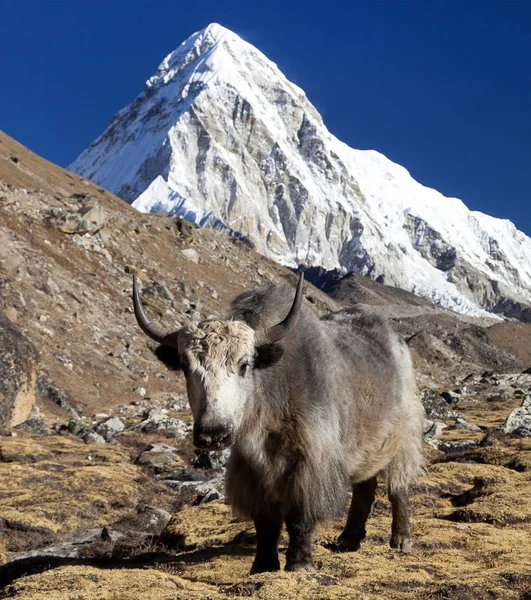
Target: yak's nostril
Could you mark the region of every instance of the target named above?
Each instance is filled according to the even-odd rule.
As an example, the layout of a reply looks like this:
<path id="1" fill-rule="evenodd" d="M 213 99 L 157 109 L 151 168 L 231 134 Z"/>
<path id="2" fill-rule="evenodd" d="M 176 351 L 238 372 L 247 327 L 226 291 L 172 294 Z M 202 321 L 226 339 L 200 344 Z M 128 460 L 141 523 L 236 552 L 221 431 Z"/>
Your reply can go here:
<path id="1" fill-rule="evenodd" d="M 203 427 L 198 424 L 194 424 L 194 445 L 201 449 L 218 449 L 226 447 L 232 443 L 233 433 L 232 427 L 228 426 Z"/>

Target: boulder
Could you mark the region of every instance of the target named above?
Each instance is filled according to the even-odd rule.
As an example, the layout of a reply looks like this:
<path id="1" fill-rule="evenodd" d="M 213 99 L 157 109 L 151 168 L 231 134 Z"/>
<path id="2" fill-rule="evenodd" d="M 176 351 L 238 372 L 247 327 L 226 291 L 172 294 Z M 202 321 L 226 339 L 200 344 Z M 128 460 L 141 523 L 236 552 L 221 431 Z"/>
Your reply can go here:
<path id="1" fill-rule="evenodd" d="M 184 467 L 184 461 L 179 455 L 177 449 L 167 444 L 161 443 L 149 444 L 144 451 L 137 457 L 136 464 L 151 468 L 157 473 L 170 472 L 180 468 Z"/>
<path id="2" fill-rule="evenodd" d="M 427 417 L 433 420 L 443 420 L 447 418 L 449 409 L 448 403 L 443 399 L 439 393 L 433 390 L 427 389 L 422 391 L 422 398 L 421 398 Z"/>
<path id="3" fill-rule="evenodd" d="M 110 441 L 113 437 L 115 435 L 121 432 L 125 429 L 125 425 L 118 417 L 113 417 L 97 424 L 94 429 L 100 435 L 107 441 Z"/>
<path id="4" fill-rule="evenodd" d="M 8 432 L 11 428 L 24 422 L 30 417 L 35 401 L 35 391 L 38 369 L 38 353 L 31 343 L 7 318 L 4 314 L 0 312 L 0 431 Z"/>
<path id="5" fill-rule="evenodd" d="M 230 448 L 220 451 L 213 451 L 211 452 L 199 450 L 196 451 L 197 458 L 193 461 L 193 466 L 198 469 L 215 470 L 223 469 L 226 466 L 230 456 Z"/>
<path id="6" fill-rule="evenodd" d="M 531 437 L 531 392 L 525 393 L 525 395 L 521 406 L 513 410 L 508 417 L 504 425 L 504 433 L 518 435 L 522 437 Z"/>
<path id="7" fill-rule="evenodd" d="M 194 263 L 194 264 L 198 264 L 199 262 L 199 255 L 197 251 L 195 249 L 191 248 L 188 248 L 181 250 L 181 254 L 188 260 Z"/>
<path id="8" fill-rule="evenodd" d="M 160 409 L 154 408 L 149 411 L 143 421 L 131 428 L 133 430 L 145 432 L 164 431 L 173 434 L 178 438 L 182 438 L 192 431 L 192 426 L 177 418 L 169 417 L 164 409 Z"/>
<path id="9" fill-rule="evenodd" d="M 459 453 L 471 450 L 479 446 L 478 442 L 474 440 L 459 440 L 455 441 L 446 441 L 439 444 L 438 449 L 443 452 L 447 454 L 452 454 Z"/>

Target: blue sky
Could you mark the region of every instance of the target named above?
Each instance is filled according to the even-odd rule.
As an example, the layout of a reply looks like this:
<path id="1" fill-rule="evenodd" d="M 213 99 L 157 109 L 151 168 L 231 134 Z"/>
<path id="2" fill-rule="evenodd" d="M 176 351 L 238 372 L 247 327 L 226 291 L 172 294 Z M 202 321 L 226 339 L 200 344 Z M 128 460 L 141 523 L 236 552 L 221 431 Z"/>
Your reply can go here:
<path id="1" fill-rule="evenodd" d="M 219 22 L 262 50 L 289 78 L 304 89 L 334 135 L 355 148 L 374 148 L 407 168 L 416 179 L 445 193 L 463 199 L 470 208 L 512 220 L 521 229 L 531 236 L 531 196 L 528 182 L 531 171 L 531 2 L 525 1 L 362 1 L 241 1 L 39 0 L 2 1 L 0 11 L 0 128 L 43 156 L 63 166 L 69 163 L 106 127 L 115 112 L 133 100 L 163 58 L 193 32 L 212 22 Z"/>

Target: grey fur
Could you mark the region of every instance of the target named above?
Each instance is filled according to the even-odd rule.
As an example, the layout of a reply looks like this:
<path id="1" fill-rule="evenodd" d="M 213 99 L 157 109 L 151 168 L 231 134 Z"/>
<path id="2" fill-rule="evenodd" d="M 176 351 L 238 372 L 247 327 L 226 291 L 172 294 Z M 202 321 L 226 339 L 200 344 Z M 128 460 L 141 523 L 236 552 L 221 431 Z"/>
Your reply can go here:
<path id="1" fill-rule="evenodd" d="M 253 518 L 280 503 L 284 515 L 296 504 L 304 521 L 318 521 L 336 516 L 344 511 L 350 485 L 367 480 L 380 472 L 386 473 L 390 490 L 406 492 L 422 472 L 422 432 L 423 410 L 416 393 L 409 351 L 383 320 L 357 309 L 345 310 L 318 319 L 311 309 L 303 305 L 297 326 L 281 343 L 285 353 L 273 367 L 254 371 L 254 394 L 247 405 L 227 469 L 227 496 L 238 513 Z M 242 293 L 231 305 L 230 318 L 245 321 L 254 329 L 269 326 L 285 316 L 293 297 L 293 291 L 286 286 L 275 286 L 266 289 Z"/>
<path id="2" fill-rule="evenodd" d="M 316 522 L 343 514 L 351 487 L 355 493 L 347 524 L 338 542 L 346 549 L 356 550 L 365 534 L 365 523 L 373 500 L 377 474 L 385 473 L 393 511 L 392 546 L 406 552 L 412 547 L 407 500 L 408 491 L 423 471 L 422 432 L 424 412 L 416 391 L 410 355 L 406 346 L 383 320 L 356 308 L 336 312 L 319 319 L 309 307 L 302 306 L 296 324 L 279 343 L 257 348 L 256 334 L 282 321 L 293 303 L 293 289 L 284 285 L 244 292 L 232 302 L 228 321 L 206 321 L 178 331 L 179 355 L 186 360 L 188 393 L 198 433 L 197 443 L 206 440 L 209 445 L 228 439 L 234 441 L 227 469 L 226 492 L 236 513 L 254 519 L 258 540 L 253 572 L 278 569 L 278 537 L 283 520 L 290 535 L 286 569 L 291 570 L 312 570 L 311 537 Z M 239 377 L 237 372 L 245 362 L 245 368 Z"/>

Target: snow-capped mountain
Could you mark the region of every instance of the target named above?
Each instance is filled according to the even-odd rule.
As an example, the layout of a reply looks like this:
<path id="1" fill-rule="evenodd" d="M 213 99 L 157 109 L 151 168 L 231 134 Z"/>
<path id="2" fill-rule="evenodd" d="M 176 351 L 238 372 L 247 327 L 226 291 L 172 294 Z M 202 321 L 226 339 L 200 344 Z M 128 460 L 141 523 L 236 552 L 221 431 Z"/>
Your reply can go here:
<path id="1" fill-rule="evenodd" d="M 531 313 L 531 240 L 510 222 L 469 210 L 461 200 L 449 198 L 416 182 L 407 171 L 378 152 L 354 150 L 329 133 L 320 116 L 300 88 L 287 80 L 277 67 L 258 50 L 221 25 L 213 24 L 192 36 L 165 58 L 133 103 L 115 115 L 106 131 L 68 167 L 124 198 L 140 211 L 172 213 L 202 225 L 222 225 L 251 239 L 259 252 L 287 265 L 318 265 L 328 269 L 352 270 L 433 299 L 441 305 L 465 313 L 479 315 L 491 311 L 518 317 Z"/>

